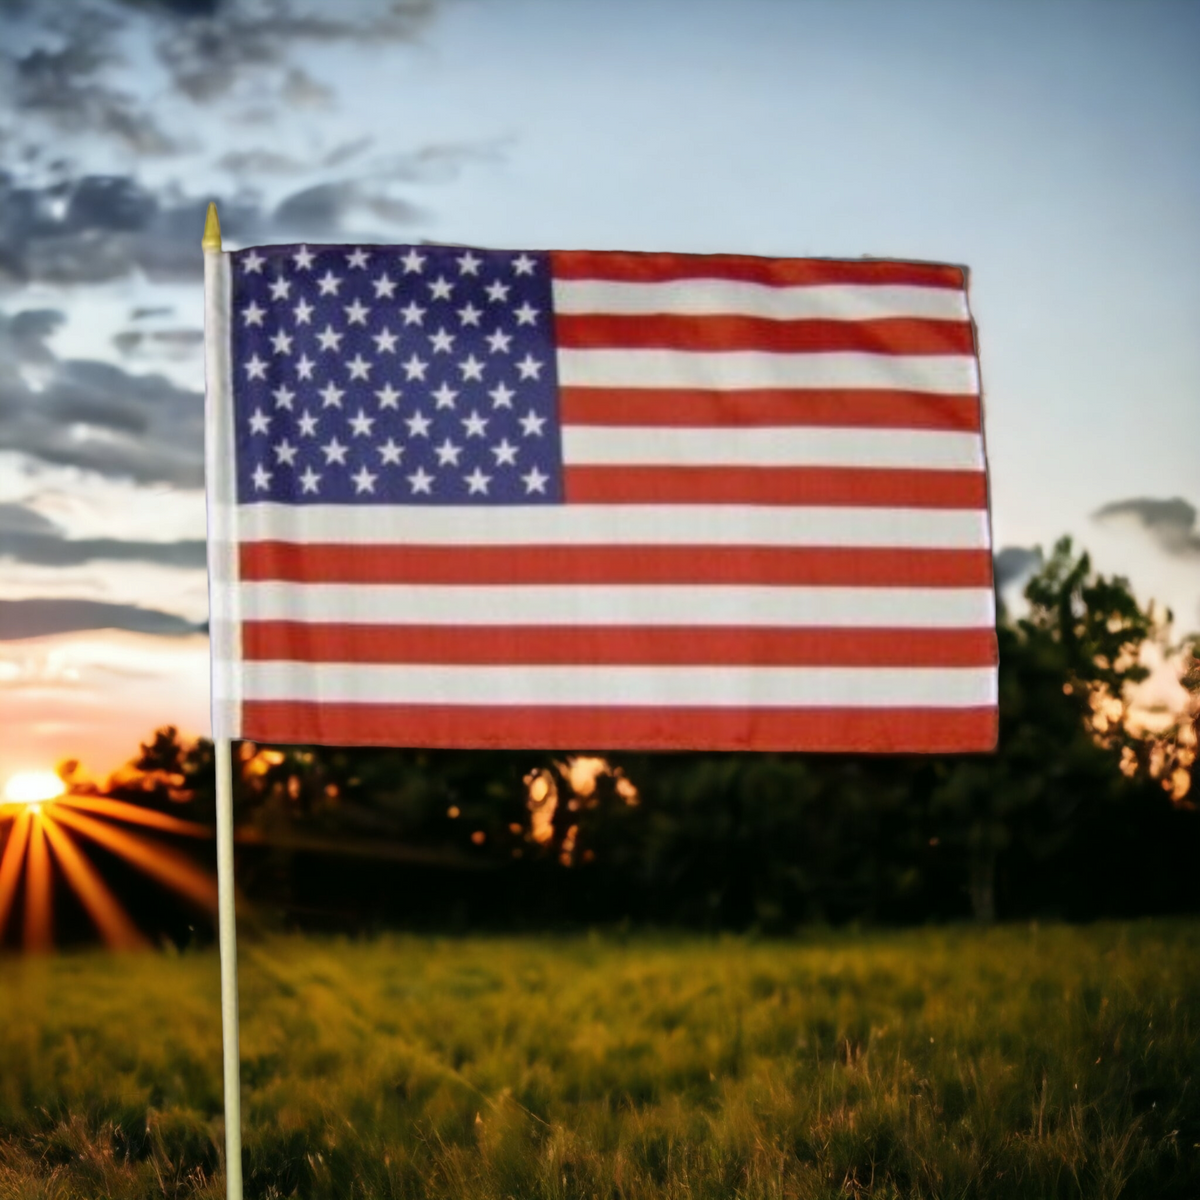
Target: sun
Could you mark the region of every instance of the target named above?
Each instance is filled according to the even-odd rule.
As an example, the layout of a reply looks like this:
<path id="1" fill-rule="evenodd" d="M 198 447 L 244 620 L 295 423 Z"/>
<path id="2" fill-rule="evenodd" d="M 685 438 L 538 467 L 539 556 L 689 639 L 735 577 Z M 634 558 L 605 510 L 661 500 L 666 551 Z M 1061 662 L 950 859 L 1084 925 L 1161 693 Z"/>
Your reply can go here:
<path id="1" fill-rule="evenodd" d="M 67 788 L 58 775 L 52 771 L 41 770 L 19 771 L 8 779 L 4 792 L 4 798 L 7 803 L 14 804 L 37 805 L 44 801 L 52 800 L 63 794 Z"/>

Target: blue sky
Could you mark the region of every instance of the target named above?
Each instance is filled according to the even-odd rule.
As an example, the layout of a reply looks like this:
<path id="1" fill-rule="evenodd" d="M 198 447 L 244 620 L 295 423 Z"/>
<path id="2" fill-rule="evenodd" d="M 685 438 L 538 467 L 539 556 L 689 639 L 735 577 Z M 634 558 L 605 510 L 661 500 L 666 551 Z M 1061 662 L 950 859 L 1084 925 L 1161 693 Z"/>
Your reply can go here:
<path id="1" fill-rule="evenodd" d="M 578 247 L 929 258 L 968 264 L 980 339 L 996 546 L 1047 546 L 1064 532 L 1091 549 L 1101 569 L 1128 574 L 1140 596 L 1170 603 L 1182 628 L 1200 627 L 1200 472 L 1194 467 L 1200 411 L 1200 6 L 1183 3 L 885 3 L 449 0 L 387 16 L 383 5 L 259 8 L 183 1 L 157 6 L 88 2 L 64 19 L 60 6 L 29 4 L 0 16 L 0 146 L 0 351 L 0 603 L 0 773 L 78 752 L 98 770 L 114 765 L 158 722 L 207 731 L 206 640 L 189 627 L 205 619 L 198 425 L 201 378 L 200 212 L 210 197 L 220 203 L 228 246 L 291 240 L 451 241 L 503 247 Z"/>

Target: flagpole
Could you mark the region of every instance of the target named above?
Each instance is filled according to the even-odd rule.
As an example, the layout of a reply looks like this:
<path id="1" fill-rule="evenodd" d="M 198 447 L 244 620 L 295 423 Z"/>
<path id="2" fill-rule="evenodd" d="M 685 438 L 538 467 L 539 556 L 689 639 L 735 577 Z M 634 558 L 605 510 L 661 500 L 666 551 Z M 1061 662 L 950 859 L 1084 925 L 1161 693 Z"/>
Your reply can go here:
<path id="1" fill-rule="evenodd" d="M 214 669 L 212 705 L 216 782 L 216 833 L 218 889 L 218 927 L 220 956 L 225 1132 L 226 1193 L 228 1200 L 243 1200 L 242 1172 L 238 992 L 235 903 L 232 764 L 231 741 L 225 714 L 226 697 L 219 693 L 219 673 Z M 220 229 L 215 203 L 209 205 L 202 243 L 205 263 L 205 329 L 207 396 L 206 431 L 211 431 L 226 419 L 222 406 L 230 403 L 226 391 L 228 353 L 225 272 Z M 214 495 L 216 484 L 208 480 L 210 514 L 227 499 Z M 215 545 L 210 515 L 209 557 L 221 559 L 221 546 Z M 214 563 L 210 561 L 210 609 L 221 584 L 212 585 Z M 210 610 L 210 635 L 223 614 Z M 215 652 L 210 643 L 210 657 L 215 659 Z"/>

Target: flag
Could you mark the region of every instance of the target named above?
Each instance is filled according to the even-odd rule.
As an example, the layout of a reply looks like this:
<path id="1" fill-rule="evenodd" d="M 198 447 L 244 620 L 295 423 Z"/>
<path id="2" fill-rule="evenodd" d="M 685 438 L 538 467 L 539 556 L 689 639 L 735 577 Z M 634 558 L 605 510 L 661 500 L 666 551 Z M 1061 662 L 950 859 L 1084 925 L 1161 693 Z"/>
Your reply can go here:
<path id="1" fill-rule="evenodd" d="M 411 746 L 949 752 L 993 749 L 997 730 L 997 649 L 978 364 L 962 268 L 919 263 L 617 252 L 510 252 L 453 247 L 286 245 L 221 254 L 211 297 L 207 450 L 216 735 L 269 741 Z"/>

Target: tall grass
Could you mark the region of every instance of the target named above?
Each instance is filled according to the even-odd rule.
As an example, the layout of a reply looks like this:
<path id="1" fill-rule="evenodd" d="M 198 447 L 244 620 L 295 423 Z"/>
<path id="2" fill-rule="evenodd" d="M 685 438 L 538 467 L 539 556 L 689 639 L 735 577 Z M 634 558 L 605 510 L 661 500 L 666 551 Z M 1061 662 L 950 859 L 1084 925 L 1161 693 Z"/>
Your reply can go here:
<path id="1" fill-rule="evenodd" d="M 389 936 L 361 943 L 287 936 L 242 947 L 243 1086 L 248 1196 L 559 1198 L 1071 1197 L 1200 1197 L 1200 922 L 1165 921 L 1101 926 L 933 930 L 764 942 L 668 937 L 458 940 Z M 81 956 L 0 963 L 0 1197 L 223 1196 L 217 961 L 212 954 L 172 957 Z"/>

